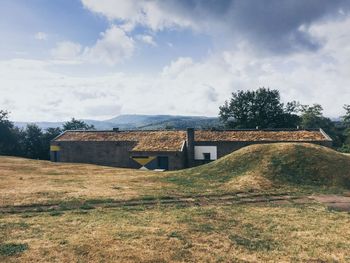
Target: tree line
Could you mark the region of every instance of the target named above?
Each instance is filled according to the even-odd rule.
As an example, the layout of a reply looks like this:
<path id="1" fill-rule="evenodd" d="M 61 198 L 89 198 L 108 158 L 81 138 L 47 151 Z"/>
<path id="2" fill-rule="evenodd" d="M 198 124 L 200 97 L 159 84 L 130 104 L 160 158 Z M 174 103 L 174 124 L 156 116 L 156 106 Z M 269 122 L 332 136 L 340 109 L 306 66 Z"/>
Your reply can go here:
<path id="1" fill-rule="evenodd" d="M 344 115 L 338 121 L 333 121 L 323 115 L 323 109 L 320 104 L 304 105 L 299 102 L 295 101 L 284 103 L 281 102 L 279 91 L 266 88 L 261 88 L 251 91 L 241 91 L 233 92 L 231 98 L 222 105 L 219 109 L 219 116 L 226 128 L 243 129 L 253 129 L 258 127 L 260 129 L 285 128 L 301 128 L 305 129 L 316 128 L 322 128 L 333 140 L 333 146 L 339 150 L 345 152 L 350 152 L 350 105 L 344 105 Z"/>
<path id="2" fill-rule="evenodd" d="M 278 128 L 322 128 L 333 140 L 333 146 L 340 151 L 346 152 L 350 152 L 350 105 L 344 105 L 344 115 L 337 121 L 333 121 L 323 115 L 323 109 L 320 104 L 304 105 L 295 101 L 284 103 L 281 102 L 279 91 L 266 88 L 261 88 L 251 91 L 239 91 L 232 93 L 232 97 L 219 108 L 219 117 L 225 128 L 244 129 L 253 129 L 257 128 L 261 129 Z M 50 128 L 43 130 L 35 124 L 29 124 L 23 129 L 16 127 L 9 119 L 9 112 L 0 109 L 0 155 L 5 155 L 18 156 L 36 159 L 48 160 L 50 157 L 50 141 L 64 131 L 69 130 L 89 130 L 94 129 L 94 125 L 89 125 L 83 121 L 72 118 L 71 120 L 63 124 L 62 128 Z M 220 127 L 211 127 L 214 128 L 222 128 Z"/>
<path id="3" fill-rule="evenodd" d="M 4 155 L 17 156 L 35 159 L 48 160 L 50 159 L 50 141 L 56 137 L 64 131 L 69 130 L 89 130 L 94 129 L 94 125 L 88 125 L 83 121 L 72 118 L 71 120 L 63 124 L 62 128 L 49 128 L 43 131 L 37 124 L 29 124 L 23 129 L 16 127 L 9 119 L 9 112 L 0 109 L 0 155 Z"/>

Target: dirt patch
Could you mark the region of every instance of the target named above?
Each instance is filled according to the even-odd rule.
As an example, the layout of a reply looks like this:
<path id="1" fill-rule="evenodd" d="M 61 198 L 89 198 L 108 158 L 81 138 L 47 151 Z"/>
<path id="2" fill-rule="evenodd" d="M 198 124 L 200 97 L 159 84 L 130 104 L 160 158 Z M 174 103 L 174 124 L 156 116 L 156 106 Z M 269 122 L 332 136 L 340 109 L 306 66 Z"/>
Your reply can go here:
<path id="1" fill-rule="evenodd" d="M 223 205 L 242 204 L 246 204 L 250 203 L 253 204 L 266 203 L 285 204 L 292 203 L 302 197 L 297 196 L 293 196 L 288 193 L 271 194 L 245 193 L 237 193 L 214 195 L 195 195 L 179 197 L 172 197 L 170 196 L 157 198 L 151 197 L 146 197 L 139 199 L 122 200 L 104 199 L 86 200 L 52 204 L 36 204 L 13 206 L 0 206 L 0 212 L 5 213 L 41 212 L 46 212 L 64 210 L 89 209 L 101 208 L 122 207 L 145 206 L 150 207 L 160 205 L 170 206 L 174 205 L 191 206 Z"/>
<path id="2" fill-rule="evenodd" d="M 350 212 L 350 196 L 329 195 L 319 195 L 317 196 L 311 196 L 309 197 L 318 202 L 325 204 L 329 209 L 339 211 L 346 211 Z"/>

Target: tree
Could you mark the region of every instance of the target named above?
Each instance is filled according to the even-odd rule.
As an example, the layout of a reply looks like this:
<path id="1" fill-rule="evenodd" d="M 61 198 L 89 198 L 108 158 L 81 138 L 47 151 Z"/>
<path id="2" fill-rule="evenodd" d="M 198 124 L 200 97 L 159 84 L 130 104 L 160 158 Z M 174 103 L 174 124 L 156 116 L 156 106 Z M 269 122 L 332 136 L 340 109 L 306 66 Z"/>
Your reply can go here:
<path id="1" fill-rule="evenodd" d="M 338 147 L 342 146 L 344 139 L 343 133 L 341 127 L 336 127 L 333 121 L 328 118 L 323 116 L 323 107 L 319 104 L 313 104 L 312 106 L 306 105 L 301 105 L 301 127 L 306 129 L 317 128 L 315 129 L 322 128 L 333 140 L 333 146 Z"/>
<path id="2" fill-rule="evenodd" d="M 324 117 L 322 112 L 323 110 L 322 106 L 319 104 L 313 104 L 312 106 L 306 105 L 302 105 L 301 108 L 301 126 L 304 128 L 323 128 L 328 125 L 328 119 Z"/>
<path id="3" fill-rule="evenodd" d="M 47 152 L 45 150 L 43 140 L 43 133 L 41 129 L 35 124 L 28 124 L 24 132 L 25 133 L 24 140 L 24 150 L 26 154 L 26 158 L 27 157 L 34 159 L 46 159 Z"/>
<path id="4" fill-rule="evenodd" d="M 344 137 L 344 142 L 340 150 L 344 152 L 350 152 L 350 105 L 344 105 L 344 107 L 343 107 L 346 112 L 344 116 L 342 116 L 342 125 L 344 129 L 343 135 Z"/>
<path id="5" fill-rule="evenodd" d="M 19 132 L 19 130 L 15 128 L 13 124 L 9 119 L 9 115 L 8 111 L 0 110 L 0 154 L 3 155 L 18 155 L 19 144 L 18 143 L 18 138 L 17 136 Z"/>
<path id="6" fill-rule="evenodd" d="M 71 119 L 71 120 L 63 124 L 63 130 L 93 130 L 95 129 L 93 125 L 89 125 L 83 121 L 82 120 L 78 120 L 74 118 Z"/>
<path id="7" fill-rule="evenodd" d="M 342 116 L 342 119 L 341 117 L 344 126 L 347 128 L 350 128 L 350 105 L 344 105 L 343 107 L 346 112 L 344 116 Z"/>
<path id="8" fill-rule="evenodd" d="M 219 116 L 227 128 L 256 128 L 257 126 L 260 128 L 290 128 L 295 127 L 299 124 L 300 120 L 299 116 L 297 114 L 299 104 L 296 102 L 290 102 L 285 105 L 280 101 L 280 95 L 278 90 L 272 90 L 264 88 L 260 88 L 255 91 L 240 91 L 232 93 L 232 96 L 229 102 L 227 101 L 219 108 L 220 110 Z"/>

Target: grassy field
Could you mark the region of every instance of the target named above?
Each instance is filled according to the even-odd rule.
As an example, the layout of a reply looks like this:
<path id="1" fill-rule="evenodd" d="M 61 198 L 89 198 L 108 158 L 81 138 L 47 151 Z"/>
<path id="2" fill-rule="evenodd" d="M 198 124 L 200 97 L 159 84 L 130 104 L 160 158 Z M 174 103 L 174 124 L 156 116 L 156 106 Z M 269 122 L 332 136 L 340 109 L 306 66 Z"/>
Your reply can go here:
<path id="1" fill-rule="evenodd" d="M 8 157 L 0 157 L 0 262 L 292 262 L 350 262 L 350 214 L 332 209 L 323 204 L 310 200 L 304 201 L 305 196 L 333 193 L 346 195 L 350 187 L 350 157 L 319 146 L 303 144 L 252 145 L 208 165 L 181 171 L 162 173 L 77 164 L 62 164 Z M 258 203 L 258 197 L 286 194 L 303 198 Z M 232 195 L 234 199 L 211 199 L 214 195 L 226 197 Z M 183 198 L 187 197 L 186 202 L 164 202 Z M 195 197 L 208 196 L 205 200 L 196 201 Z M 16 210 L 19 206 L 27 207 L 28 211 Z M 243 202 L 238 193 L 249 197 Z M 149 205 L 152 200 L 159 200 Z M 41 209 L 49 204 L 48 209 Z"/>

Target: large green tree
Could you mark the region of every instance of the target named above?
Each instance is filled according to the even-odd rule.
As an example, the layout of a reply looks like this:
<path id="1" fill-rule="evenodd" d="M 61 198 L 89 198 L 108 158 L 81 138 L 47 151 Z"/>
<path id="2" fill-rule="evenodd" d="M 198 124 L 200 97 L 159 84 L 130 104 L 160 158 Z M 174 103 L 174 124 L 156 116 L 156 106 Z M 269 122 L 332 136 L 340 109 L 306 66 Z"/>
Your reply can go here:
<path id="1" fill-rule="evenodd" d="M 300 121 L 300 117 L 296 114 L 298 110 L 298 103 L 294 102 L 289 102 L 286 104 L 282 103 L 280 99 L 280 95 L 278 90 L 271 90 L 267 88 L 260 88 L 254 91 L 242 91 L 242 90 L 232 93 L 232 96 L 230 100 L 225 102 L 220 108 L 219 116 L 227 128 L 290 128 L 297 127 Z"/>
<path id="2" fill-rule="evenodd" d="M 344 126 L 347 128 L 350 128 L 350 104 L 348 105 L 344 105 L 345 115 L 341 117 Z"/>
<path id="3" fill-rule="evenodd" d="M 332 123 L 330 119 L 323 116 L 323 107 L 319 104 L 313 104 L 312 106 L 306 105 L 301 105 L 301 111 L 300 109 L 301 115 L 301 126 L 304 128 L 326 128 L 331 125 L 332 125 Z"/>
<path id="4" fill-rule="evenodd" d="M 78 120 L 74 118 L 71 119 L 71 120 L 63 124 L 63 130 L 93 130 L 95 129 L 93 125 L 89 125 L 85 122 L 81 120 Z"/>
<path id="5" fill-rule="evenodd" d="M 343 143 L 344 139 L 343 132 L 342 133 L 343 128 L 335 126 L 335 123 L 331 119 L 324 116 L 323 113 L 323 107 L 319 104 L 314 104 L 312 105 L 301 105 L 301 127 L 306 129 L 315 128 L 322 128 L 333 140 L 333 146 L 340 147 Z"/>
<path id="6" fill-rule="evenodd" d="M 344 152 L 350 152 L 350 105 L 344 105 L 345 115 L 341 117 L 343 129 L 343 135 L 344 137 L 343 144 L 340 150 Z"/>
<path id="7" fill-rule="evenodd" d="M 30 158 L 35 159 L 47 159 L 47 153 L 45 150 L 43 138 L 43 131 L 35 124 L 28 124 L 24 132 L 24 140 L 23 140 L 25 155 Z"/>
<path id="8" fill-rule="evenodd" d="M 20 137 L 20 130 L 15 127 L 14 127 L 13 123 L 9 120 L 9 115 L 8 111 L 0 110 L 0 155 L 18 155 L 20 151 L 19 139 Z"/>

